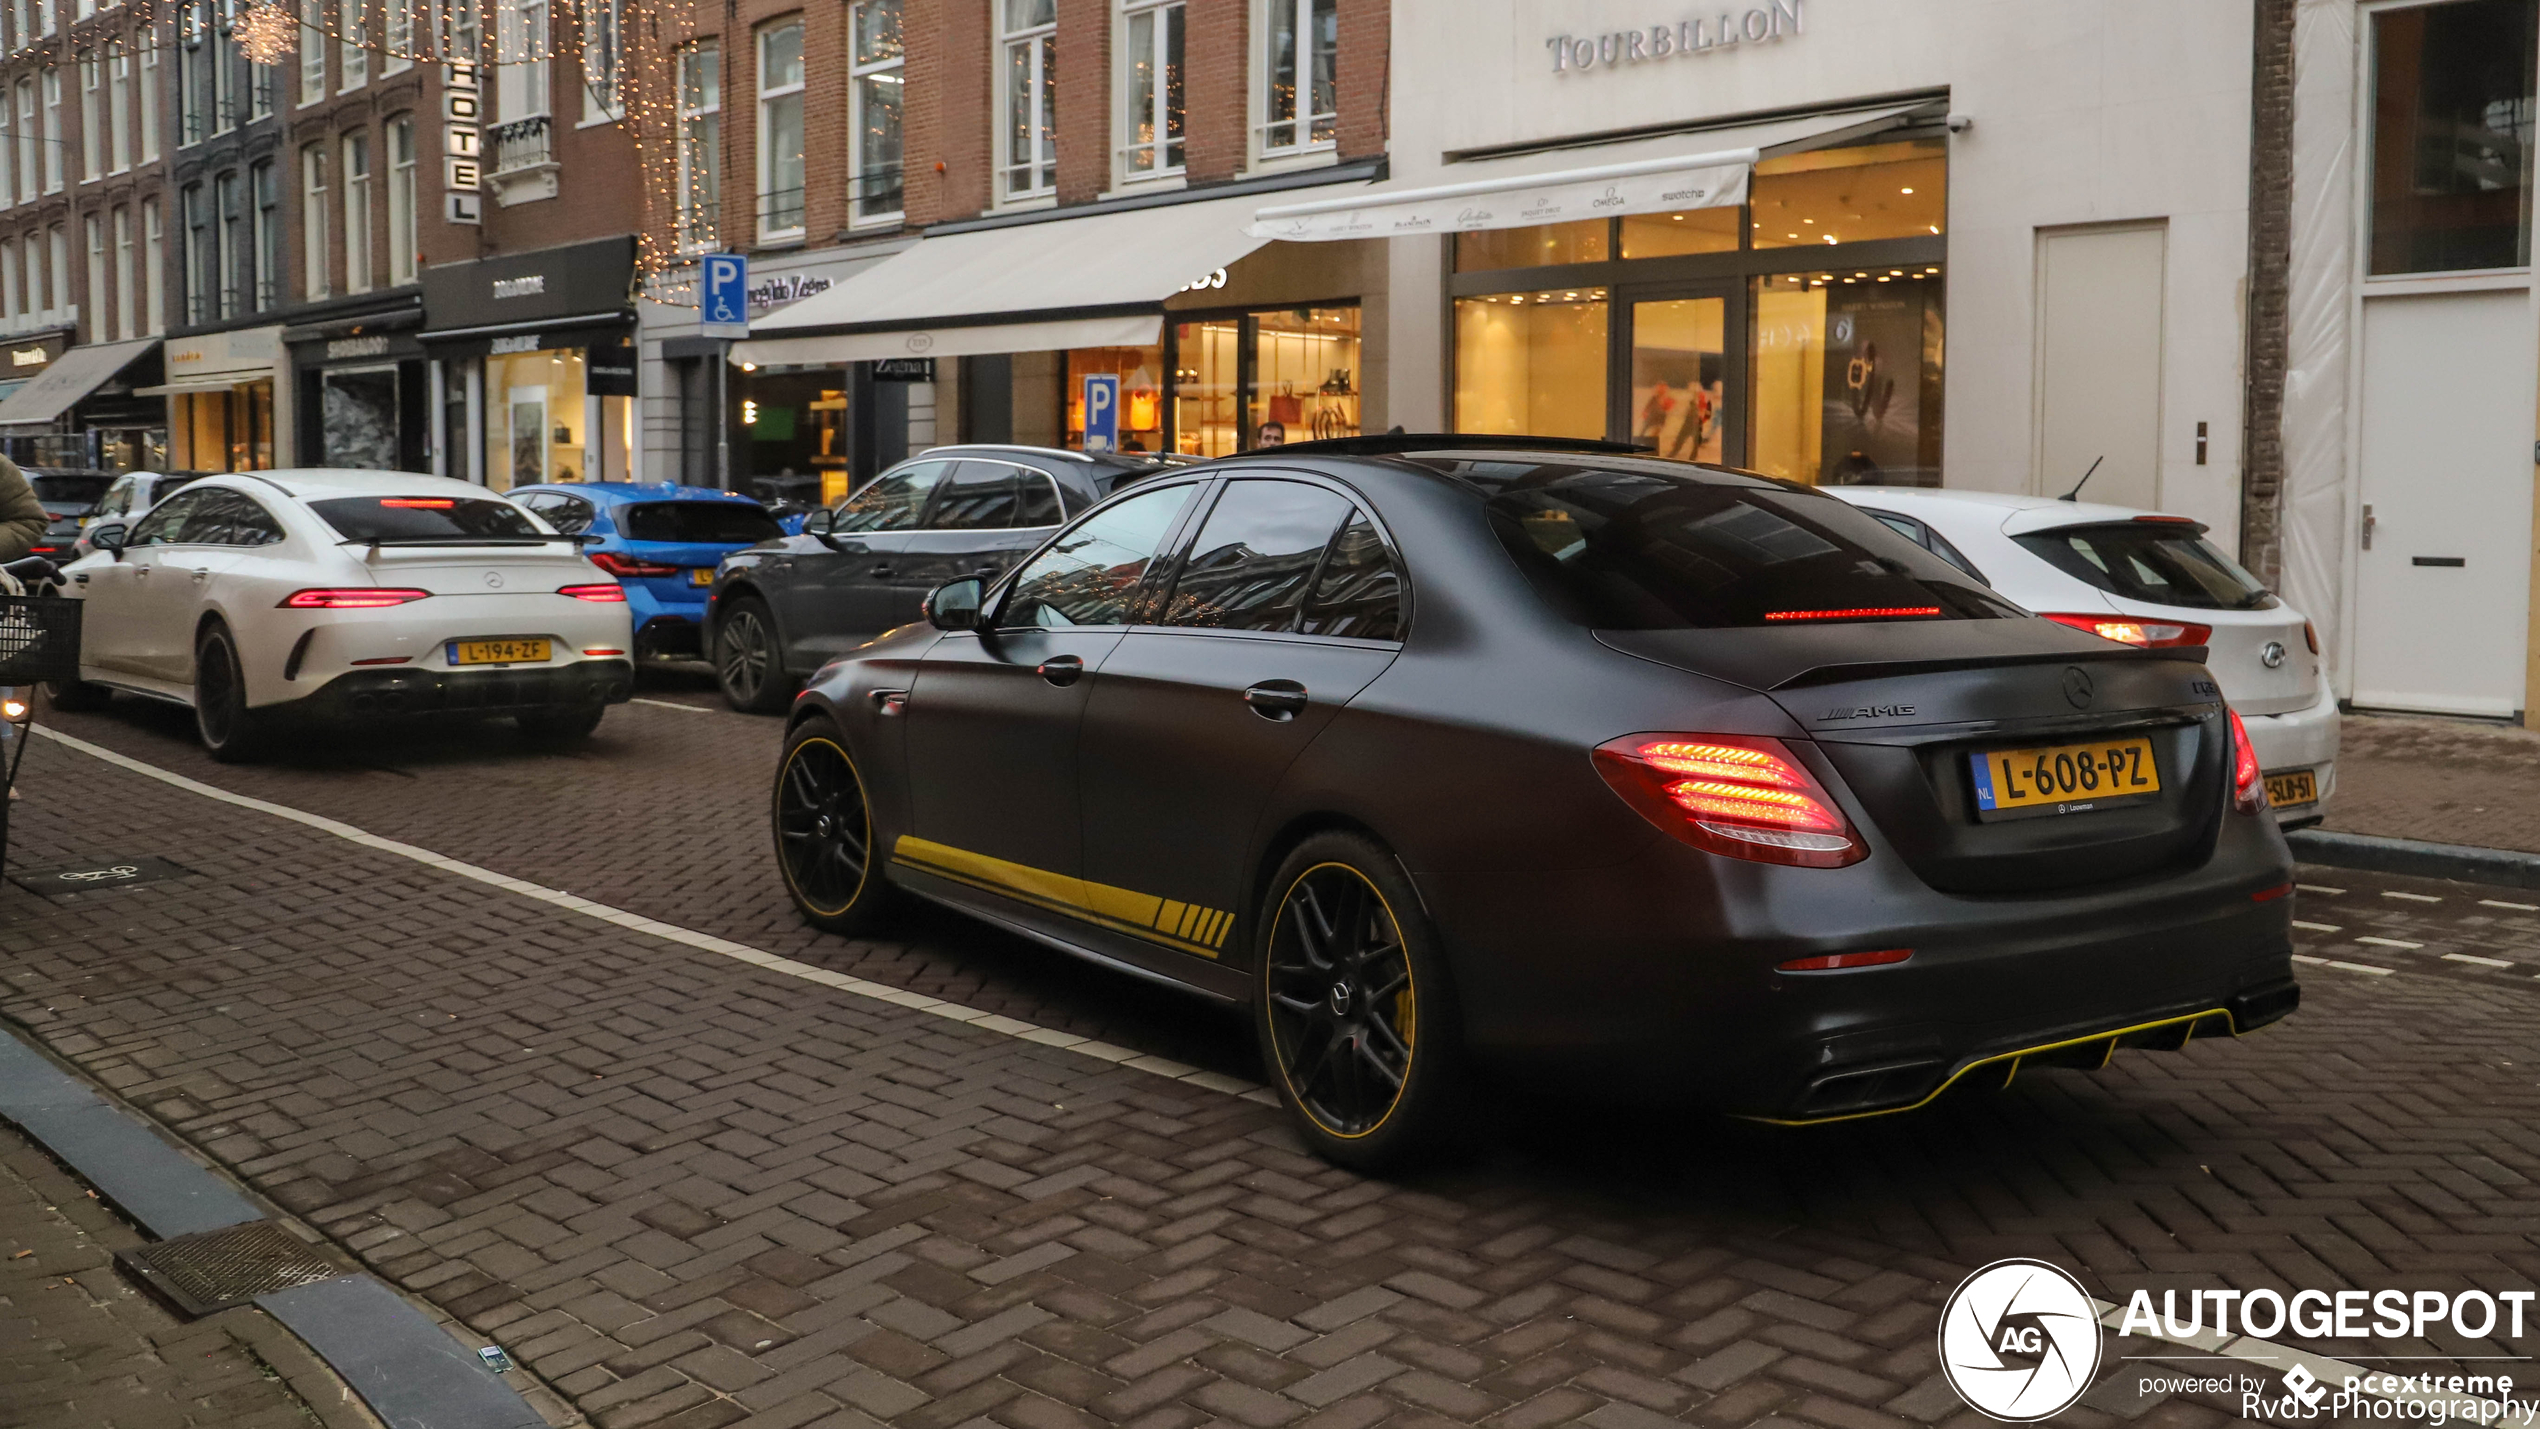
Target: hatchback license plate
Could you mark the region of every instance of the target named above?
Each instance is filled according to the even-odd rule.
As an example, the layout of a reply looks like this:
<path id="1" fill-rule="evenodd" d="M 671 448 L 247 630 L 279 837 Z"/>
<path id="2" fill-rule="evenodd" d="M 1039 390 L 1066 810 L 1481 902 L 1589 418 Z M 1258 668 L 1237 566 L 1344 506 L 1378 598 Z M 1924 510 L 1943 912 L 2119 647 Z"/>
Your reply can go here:
<path id="1" fill-rule="evenodd" d="M 702 587 L 711 585 L 715 577 L 715 572 L 713 568 L 692 568 L 689 573 L 689 581 L 691 585 Z"/>
<path id="2" fill-rule="evenodd" d="M 2310 770 L 2298 770 L 2264 776 L 2270 804 L 2280 808 L 2315 803 L 2318 797 L 2315 772 Z"/>
<path id="3" fill-rule="evenodd" d="M 452 665 L 545 662 L 551 659 L 551 641 L 545 638 L 453 640 L 448 645 L 448 658 Z"/>
<path id="4" fill-rule="evenodd" d="M 2077 813 L 2157 796 L 2160 788 L 2155 757 L 2148 737 L 2132 737 L 2079 743 L 1980 752 L 1969 755 L 1980 819 L 1989 819 L 2030 815 Z"/>

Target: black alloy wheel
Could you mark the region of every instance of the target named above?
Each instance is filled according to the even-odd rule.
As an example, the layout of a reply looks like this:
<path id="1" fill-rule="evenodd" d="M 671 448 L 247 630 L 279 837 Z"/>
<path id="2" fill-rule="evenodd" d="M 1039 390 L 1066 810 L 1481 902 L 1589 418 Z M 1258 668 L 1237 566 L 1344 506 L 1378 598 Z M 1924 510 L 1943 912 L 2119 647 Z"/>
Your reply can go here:
<path id="1" fill-rule="evenodd" d="M 218 622 L 208 625 L 197 639 L 195 666 L 194 703 L 199 739 L 214 761 L 229 763 L 250 761 L 262 752 L 266 722 L 247 706 L 244 676 L 232 634 Z"/>
<path id="2" fill-rule="evenodd" d="M 716 623 L 715 663 L 719 685 L 730 707 L 742 712 L 771 713 L 783 710 L 792 696 L 792 682 L 785 676 L 771 616 L 763 602 L 746 597 L 735 600 Z"/>
<path id="3" fill-rule="evenodd" d="M 774 791 L 773 824 L 779 860 L 790 895 L 807 922 L 828 931 L 854 936 L 875 929 L 889 913 L 894 891 L 875 866 L 873 821 L 862 782 L 841 731 L 824 717 L 801 724 L 787 740 Z"/>
<path id="4" fill-rule="evenodd" d="M 1395 1165 L 1436 1146 L 1453 1128 L 1458 1081 L 1456 1037 L 1444 969 L 1418 911 L 1416 895 L 1394 860 L 1371 841 L 1355 834 L 1325 834 L 1308 840 L 1286 860 L 1276 879 L 1260 961 L 1260 1033 L 1274 1082 L 1322 1156 L 1363 1170 Z"/>

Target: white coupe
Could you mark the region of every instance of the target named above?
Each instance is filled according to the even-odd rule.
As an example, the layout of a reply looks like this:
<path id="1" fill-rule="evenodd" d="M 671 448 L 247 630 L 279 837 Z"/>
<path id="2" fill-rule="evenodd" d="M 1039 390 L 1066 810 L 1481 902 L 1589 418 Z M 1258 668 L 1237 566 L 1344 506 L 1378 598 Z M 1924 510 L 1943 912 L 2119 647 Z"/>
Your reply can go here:
<path id="1" fill-rule="evenodd" d="M 2206 647 L 2206 662 L 2228 703 L 2242 716 L 2280 823 L 2294 828 L 2321 822 L 2334 789 L 2340 727 L 2336 696 L 2325 678 L 2316 629 L 2204 537 L 2207 528 L 2188 517 L 2092 503 L 1961 490 L 1833 485 L 1825 489 L 1984 580 L 2003 596 L 2049 619 L 2138 647 Z"/>
<path id="2" fill-rule="evenodd" d="M 116 690 L 190 706 L 205 748 L 221 761 L 251 758 L 290 719 L 341 721 L 424 715 L 510 715 L 529 735 L 565 741 L 591 733 L 609 705 L 631 697 L 633 634 L 623 588 L 581 555 L 579 545 L 494 493 L 465 482 L 403 473 L 347 470 L 286 470 L 222 475 L 191 483 L 128 524 L 98 523 L 89 533 L 100 548 L 64 567 L 65 593 L 85 601 L 80 681 L 50 691 L 61 708 L 98 707 Z"/>

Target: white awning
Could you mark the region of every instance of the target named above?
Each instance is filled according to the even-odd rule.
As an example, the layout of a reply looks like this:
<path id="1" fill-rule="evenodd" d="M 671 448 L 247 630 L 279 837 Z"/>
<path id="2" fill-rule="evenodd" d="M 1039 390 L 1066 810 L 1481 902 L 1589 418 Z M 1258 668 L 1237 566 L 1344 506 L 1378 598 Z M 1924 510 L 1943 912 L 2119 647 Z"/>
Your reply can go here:
<path id="1" fill-rule="evenodd" d="M 120 373 L 128 364 L 159 346 L 160 338 L 148 338 L 121 342 L 74 347 L 63 353 L 45 370 L 0 402 L 0 426 L 46 425 Z"/>
<path id="2" fill-rule="evenodd" d="M 270 368 L 260 372 L 241 372 L 232 377 L 211 377 L 195 378 L 158 385 L 134 388 L 134 396 L 166 396 L 232 392 L 235 387 L 260 380 L 271 380 Z"/>
<path id="3" fill-rule="evenodd" d="M 731 360 L 761 364 L 828 362 L 1153 344 L 1159 337 L 1163 301 L 1271 241 L 1248 232 L 1258 196 L 1156 205 L 923 238 L 907 249 L 752 325 L 752 337 L 733 345 Z"/>
<path id="4" fill-rule="evenodd" d="M 1896 127 L 1932 101 L 1776 120 L 1585 148 L 1563 149 L 1446 167 L 1462 176 L 1456 183 L 1368 188 L 1354 194 L 1260 207 L 1247 229 L 1256 239 L 1286 241 L 1334 241 L 1501 229 L 1625 215 L 1743 205 L 1753 167 L 1761 158 L 1844 142 Z"/>

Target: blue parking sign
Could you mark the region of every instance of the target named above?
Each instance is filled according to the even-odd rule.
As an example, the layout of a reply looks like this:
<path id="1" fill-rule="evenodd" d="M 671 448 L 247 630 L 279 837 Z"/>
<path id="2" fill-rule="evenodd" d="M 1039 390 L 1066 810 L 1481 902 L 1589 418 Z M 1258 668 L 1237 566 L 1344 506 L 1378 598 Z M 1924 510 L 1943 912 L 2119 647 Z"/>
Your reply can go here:
<path id="1" fill-rule="evenodd" d="M 1089 452 L 1107 452 L 1118 450 L 1120 377 L 1116 374 L 1089 374 L 1083 379 L 1085 423 L 1083 449 Z"/>
<path id="2" fill-rule="evenodd" d="M 742 339 L 750 336 L 746 298 L 748 267 L 746 256 L 737 254 L 709 254 L 700 258 L 701 335 L 710 338 Z"/>

